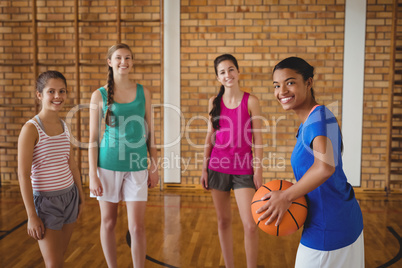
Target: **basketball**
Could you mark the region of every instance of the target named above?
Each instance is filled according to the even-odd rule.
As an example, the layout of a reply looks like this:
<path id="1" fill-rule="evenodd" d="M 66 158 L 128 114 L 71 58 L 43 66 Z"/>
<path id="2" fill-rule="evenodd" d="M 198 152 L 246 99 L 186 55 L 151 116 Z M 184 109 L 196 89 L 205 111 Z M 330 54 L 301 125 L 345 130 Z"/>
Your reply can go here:
<path id="1" fill-rule="evenodd" d="M 290 182 L 283 180 L 273 180 L 263 185 L 258 189 L 253 198 L 251 206 L 252 213 L 254 220 L 259 228 L 263 231 L 271 235 L 276 236 L 284 236 L 289 235 L 297 231 L 304 223 L 307 216 L 308 207 L 306 199 L 304 196 L 299 198 L 294 201 L 285 214 L 282 221 L 279 226 L 275 226 L 276 220 L 268 225 L 265 225 L 265 222 L 270 218 L 268 217 L 260 222 L 258 219 L 264 212 L 257 214 L 256 211 L 268 200 L 260 200 L 264 195 L 272 191 L 280 190 L 284 190 L 288 188 L 294 184 Z"/>

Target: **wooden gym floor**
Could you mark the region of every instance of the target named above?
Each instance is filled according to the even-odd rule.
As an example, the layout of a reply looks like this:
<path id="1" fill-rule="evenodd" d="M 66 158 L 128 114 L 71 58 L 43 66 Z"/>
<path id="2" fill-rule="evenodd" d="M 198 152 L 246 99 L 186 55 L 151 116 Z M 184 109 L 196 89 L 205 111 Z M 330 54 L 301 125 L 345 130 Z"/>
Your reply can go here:
<path id="1" fill-rule="evenodd" d="M 146 267 L 224 267 L 218 238 L 215 212 L 210 194 L 200 190 L 168 190 L 160 191 L 156 189 L 152 189 L 149 194 L 146 216 L 147 254 Z M 356 193 L 357 197 L 360 203 L 363 213 L 365 227 L 364 231 L 366 267 L 402 267 L 402 194 L 392 194 L 388 197 L 383 193 Z M 44 267 L 38 246 L 36 241 L 28 236 L 26 232 L 26 215 L 18 186 L 2 186 L 0 190 L 0 267 Z M 106 267 L 99 239 L 99 231 L 100 217 L 99 208 L 96 200 L 88 198 L 84 213 L 76 225 L 66 256 L 66 262 L 65 267 Z M 260 267 L 269 267 L 276 268 L 293 267 L 301 230 L 296 233 L 286 237 L 272 237 L 260 231 L 259 256 L 258 263 Z M 125 205 L 121 203 L 119 209 L 119 218 L 117 226 L 118 260 L 119 267 L 132 267 L 129 247 L 126 241 L 127 223 Z M 233 226 L 235 261 L 237 267 L 246 267 L 243 245 L 243 235 L 242 226 L 234 199 L 232 197 Z"/>

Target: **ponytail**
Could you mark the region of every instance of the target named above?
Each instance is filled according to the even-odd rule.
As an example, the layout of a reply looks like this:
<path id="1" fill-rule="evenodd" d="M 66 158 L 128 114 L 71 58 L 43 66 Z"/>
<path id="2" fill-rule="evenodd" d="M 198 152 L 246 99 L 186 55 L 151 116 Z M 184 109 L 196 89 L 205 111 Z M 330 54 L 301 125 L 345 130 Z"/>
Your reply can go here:
<path id="1" fill-rule="evenodd" d="M 214 129 L 218 130 L 219 128 L 220 130 L 219 119 L 219 118 L 221 110 L 221 103 L 222 97 L 225 91 L 225 87 L 222 85 L 221 84 L 220 90 L 217 96 L 214 100 L 213 103 L 213 107 L 210 112 L 209 114 L 211 117 L 211 121 Z"/>
<path id="2" fill-rule="evenodd" d="M 107 95 L 107 109 L 105 117 L 105 123 L 109 126 L 114 126 L 115 122 L 114 123 L 112 119 L 111 121 L 111 117 L 113 117 L 113 113 L 111 108 L 113 104 L 114 100 L 114 84 L 113 71 L 112 67 L 109 66 L 108 69 L 107 88 L 108 86 Z"/>

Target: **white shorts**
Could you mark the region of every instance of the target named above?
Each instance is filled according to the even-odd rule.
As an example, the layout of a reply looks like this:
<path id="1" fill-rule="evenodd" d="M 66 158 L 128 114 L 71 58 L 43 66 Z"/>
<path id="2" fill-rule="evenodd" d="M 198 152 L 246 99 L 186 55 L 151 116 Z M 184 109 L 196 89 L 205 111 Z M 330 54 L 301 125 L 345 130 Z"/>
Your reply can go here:
<path id="1" fill-rule="evenodd" d="M 114 203 L 118 203 L 120 201 L 147 201 L 148 193 L 148 170 L 144 170 L 135 172 L 126 172 L 114 171 L 101 168 L 98 167 L 97 173 L 100 180 L 102 184 L 103 190 L 103 196 L 94 196 L 91 192 L 90 196 L 98 198 L 96 200 L 106 201 Z"/>
<path id="2" fill-rule="evenodd" d="M 316 250 L 312 249 L 300 244 L 298 249 L 296 259 L 295 268 L 364 268 L 364 243 L 363 230 L 358 239 L 352 244 L 343 248 L 331 251 L 324 251 Z"/>

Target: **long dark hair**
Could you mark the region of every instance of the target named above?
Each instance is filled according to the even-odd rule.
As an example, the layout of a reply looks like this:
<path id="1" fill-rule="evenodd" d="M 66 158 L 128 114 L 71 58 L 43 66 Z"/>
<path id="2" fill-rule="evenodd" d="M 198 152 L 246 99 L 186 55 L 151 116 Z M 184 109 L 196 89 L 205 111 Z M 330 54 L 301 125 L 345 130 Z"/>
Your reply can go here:
<path id="1" fill-rule="evenodd" d="M 221 103 L 222 97 L 225 91 L 225 87 L 221 84 L 220 90 L 218 94 L 215 98 L 213 102 L 213 106 L 209 114 L 211 117 L 211 122 L 213 126 L 214 129 L 218 130 L 220 127 L 219 122 L 219 118 L 221 110 Z M 224 54 L 222 55 L 217 57 L 214 61 L 214 67 L 216 76 L 218 76 L 218 71 L 217 69 L 219 64 L 224 61 L 229 60 L 234 64 L 238 71 L 239 68 L 238 63 L 235 57 L 230 54 Z"/>
<path id="2" fill-rule="evenodd" d="M 46 87 L 47 82 L 51 79 L 61 79 L 64 83 L 66 87 L 66 92 L 67 90 L 67 83 L 66 79 L 63 74 L 57 71 L 52 70 L 48 70 L 48 71 L 41 73 L 38 77 L 36 81 L 36 90 L 40 93 L 42 93 L 44 88 Z"/>
<path id="3" fill-rule="evenodd" d="M 108 86 L 107 95 L 107 109 L 105 117 L 105 123 L 109 126 L 114 126 L 114 124 L 111 119 L 111 116 L 113 115 L 112 106 L 113 102 L 114 104 L 114 84 L 113 69 L 112 67 L 108 65 L 107 88 Z M 132 56 L 133 54 L 129 46 L 123 43 L 118 43 L 120 44 L 116 44 L 113 46 L 108 50 L 107 59 L 111 60 L 111 58 L 114 52 L 118 50 L 123 48 L 129 50 Z"/>
<path id="4" fill-rule="evenodd" d="M 303 59 L 298 57 L 288 57 L 280 62 L 274 67 L 273 72 L 273 74 L 276 70 L 285 69 L 291 69 L 302 76 L 304 80 L 305 81 L 306 81 L 310 78 L 314 78 L 314 67 L 312 66 Z M 315 96 L 313 88 L 311 88 L 311 93 L 313 101 L 315 101 Z"/>

